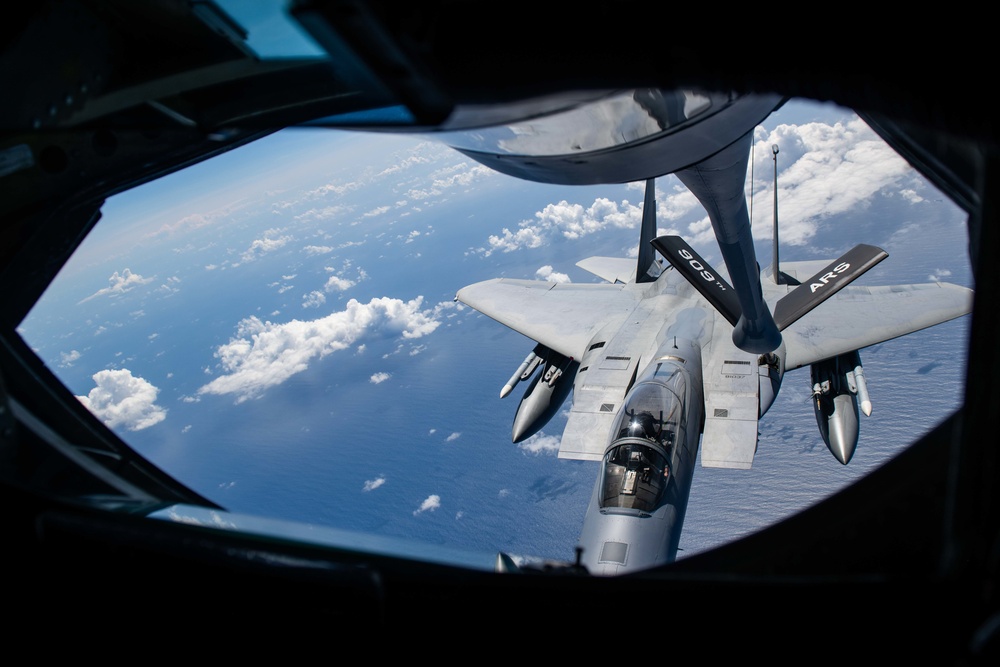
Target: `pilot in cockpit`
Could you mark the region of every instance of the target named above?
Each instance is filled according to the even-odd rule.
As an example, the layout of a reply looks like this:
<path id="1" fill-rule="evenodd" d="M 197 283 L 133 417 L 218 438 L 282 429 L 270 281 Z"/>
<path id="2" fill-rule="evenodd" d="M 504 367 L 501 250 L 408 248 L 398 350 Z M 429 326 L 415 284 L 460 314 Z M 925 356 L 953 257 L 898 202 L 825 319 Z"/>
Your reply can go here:
<path id="1" fill-rule="evenodd" d="M 654 417 L 651 413 L 645 411 L 634 415 L 629 424 L 629 435 L 635 437 L 643 437 L 655 442 L 658 441 L 658 431 Z"/>

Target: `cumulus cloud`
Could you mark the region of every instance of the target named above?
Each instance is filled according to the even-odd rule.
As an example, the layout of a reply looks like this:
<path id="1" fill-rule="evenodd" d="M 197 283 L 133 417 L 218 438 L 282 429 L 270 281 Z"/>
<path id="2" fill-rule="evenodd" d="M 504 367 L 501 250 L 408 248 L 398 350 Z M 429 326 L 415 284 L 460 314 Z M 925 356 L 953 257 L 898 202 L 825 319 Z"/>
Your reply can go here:
<path id="1" fill-rule="evenodd" d="M 382 177 L 397 174 L 402 171 L 410 168 L 416 165 L 428 163 L 430 161 L 425 157 L 415 155 L 411 155 L 400 162 L 393 165 L 380 172 L 377 176 Z"/>
<path id="2" fill-rule="evenodd" d="M 912 171 L 908 164 L 860 119 L 853 119 L 832 124 L 810 123 L 799 125 L 779 125 L 765 137 L 759 139 L 754 152 L 756 174 L 773 175 L 771 145 L 779 145 L 778 199 L 780 210 L 779 224 L 782 243 L 801 246 L 814 236 L 823 219 L 862 206 L 878 193 L 884 191 L 897 193 L 911 203 L 919 203 L 919 197 L 902 183 Z M 754 184 L 755 197 L 771 203 L 774 195 L 773 176 L 761 176 Z M 770 225 L 754 225 L 754 237 L 769 239 L 772 233 Z"/>
<path id="3" fill-rule="evenodd" d="M 308 245 L 303 248 L 303 252 L 309 255 L 327 254 L 333 251 L 335 249 L 329 246 L 324 246 Z"/>
<path id="4" fill-rule="evenodd" d="M 463 162 L 438 173 L 451 172 L 434 178 L 431 187 L 420 189 L 411 189 L 406 193 L 408 198 L 422 201 L 433 197 L 442 195 L 448 189 L 459 186 L 467 186 L 476 181 L 497 175 L 494 171 L 482 165 L 470 166 Z"/>
<path id="5" fill-rule="evenodd" d="M 98 371 L 92 377 L 97 386 L 86 396 L 76 396 L 84 405 L 110 428 L 121 427 L 131 431 L 138 431 L 157 424 L 165 419 L 167 410 L 155 404 L 159 389 L 141 377 L 134 377 L 128 369 Z"/>
<path id="6" fill-rule="evenodd" d="M 387 478 L 383 477 L 379 477 L 373 480 L 368 480 L 364 482 L 363 489 L 364 492 L 368 492 L 378 488 L 385 484 Z"/>
<path id="7" fill-rule="evenodd" d="M 390 210 L 391 207 L 384 205 L 376 208 L 362 214 L 362 217 L 368 218 L 375 217 L 381 215 Z"/>
<path id="8" fill-rule="evenodd" d="M 302 308 L 318 307 L 326 302 L 326 296 L 320 291 L 313 291 L 303 296 Z"/>
<path id="9" fill-rule="evenodd" d="M 413 512 L 414 516 L 426 511 L 433 511 L 439 508 L 441 504 L 439 495 L 431 495 L 423 501 L 418 509 Z"/>
<path id="10" fill-rule="evenodd" d="M 329 183 L 307 192 L 304 196 L 311 199 L 323 198 L 331 194 L 338 195 L 342 195 L 348 192 L 360 189 L 364 184 L 360 181 L 350 181 L 343 183 Z"/>
<path id="11" fill-rule="evenodd" d="M 450 434 L 450 435 L 446 437 L 445 441 L 447 442 L 451 442 L 456 440 L 461 436 L 461 432 L 454 432 Z"/>
<path id="12" fill-rule="evenodd" d="M 263 255 L 278 249 L 286 245 L 293 238 L 289 236 L 277 236 L 281 230 L 273 229 L 269 229 L 264 232 L 264 237 L 253 241 L 250 246 L 241 256 L 242 262 L 248 262 L 253 261 Z"/>
<path id="13" fill-rule="evenodd" d="M 536 455 L 557 455 L 561 442 L 561 437 L 545 435 L 543 431 L 531 436 L 518 444 L 518 448 L 526 453 Z"/>
<path id="14" fill-rule="evenodd" d="M 109 286 L 101 289 L 80 301 L 79 303 L 83 303 L 97 297 L 105 295 L 115 297 L 130 291 L 140 285 L 150 283 L 154 278 L 145 278 L 138 274 L 132 273 L 129 268 L 125 268 L 121 273 L 115 271 L 109 279 Z"/>
<path id="15" fill-rule="evenodd" d="M 576 240 L 609 227 L 622 228 L 638 228 L 642 217 L 642 207 L 631 204 L 627 200 L 617 203 L 606 198 L 598 198 L 588 207 L 563 200 L 556 204 L 550 204 L 534 214 L 534 219 L 521 221 L 514 232 L 505 227 L 499 235 L 491 235 L 488 239 L 488 247 L 483 253 L 488 256 L 496 251 L 509 252 L 524 248 L 537 248 L 556 236 Z"/>
<path id="16" fill-rule="evenodd" d="M 932 274 L 928 276 L 928 279 L 933 282 L 938 282 L 943 280 L 952 274 L 951 270 L 945 269 L 936 269 Z"/>
<path id="17" fill-rule="evenodd" d="M 337 276 L 331 276 L 324 285 L 325 292 L 341 291 L 345 291 L 356 284 L 354 281 Z"/>
<path id="18" fill-rule="evenodd" d="M 384 372 L 378 372 L 370 376 L 370 382 L 373 384 L 379 384 L 387 380 L 391 377 L 391 374 Z"/>
<path id="19" fill-rule="evenodd" d="M 363 337 L 375 333 L 398 335 L 405 339 L 416 339 L 430 334 L 439 326 L 438 309 L 422 309 L 423 297 L 418 297 L 409 301 L 383 297 L 371 299 L 366 305 L 352 298 L 343 310 L 313 321 L 294 320 L 279 325 L 250 316 L 239 323 L 236 336 L 214 352 L 223 373 L 198 390 L 198 394 L 235 395 L 237 403 L 262 395 L 268 388 L 279 385 L 292 376 L 307 369 L 310 363 L 333 352 L 353 346 Z"/>
<path id="20" fill-rule="evenodd" d="M 779 144 L 778 169 L 781 241 L 797 246 L 809 242 L 824 219 L 861 207 L 879 193 L 897 196 L 915 206 L 922 201 L 907 179 L 912 171 L 905 161 L 872 131 L 868 125 L 855 117 L 838 123 L 781 124 L 769 133 L 762 132 L 757 135 L 754 153 L 754 182 L 746 186 L 756 200 L 771 203 L 774 193 L 772 144 Z M 610 228 L 639 228 L 642 204 L 598 198 L 589 206 L 564 200 L 547 206 L 530 218 L 489 237 L 486 246 L 478 251 L 486 255 L 541 247 L 557 239 L 577 240 Z M 682 234 L 691 244 L 714 243 L 715 237 L 710 220 L 697 198 L 672 175 L 658 179 L 656 192 L 658 234 Z M 754 237 L 769 240 L 772 233 L 770 224 L 753 224 Z M 628 187 L 641 191 L 645 184 L 636 182 Z"/>
<path id="21" fill-rule="evenodd" d="M 60 366 L 65 367 L 69 367 L 82 356 L 80 352 L 74 349 L 69 352 L 64 352 L 60 353 Z"/>
<path id="22" fill-rule="evenodd" d="M 569 283 L 571 281 L 568 275 L 563 273 L 555 272 L 552 266 L 546 265 L 536 270 L 536 277 L 542 280 L 558 283 Z"/>

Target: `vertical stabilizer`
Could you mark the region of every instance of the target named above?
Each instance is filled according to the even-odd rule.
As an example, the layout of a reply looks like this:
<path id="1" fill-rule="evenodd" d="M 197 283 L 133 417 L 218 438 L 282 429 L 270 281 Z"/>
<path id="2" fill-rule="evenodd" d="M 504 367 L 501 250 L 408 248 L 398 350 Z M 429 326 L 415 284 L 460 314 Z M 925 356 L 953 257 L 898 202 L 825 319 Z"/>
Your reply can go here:
<path id="1" fill-rule="evenodd" d="M 651 242 L 656 237 L 656 224 L 655 179 L 651 178 L 646 180 L 645 195 L 638 250 L 638 256 L 635 283 L 652 282 L 658 275 L 657 267 L 654 267 L 655 257 L 655 252 Z"/>

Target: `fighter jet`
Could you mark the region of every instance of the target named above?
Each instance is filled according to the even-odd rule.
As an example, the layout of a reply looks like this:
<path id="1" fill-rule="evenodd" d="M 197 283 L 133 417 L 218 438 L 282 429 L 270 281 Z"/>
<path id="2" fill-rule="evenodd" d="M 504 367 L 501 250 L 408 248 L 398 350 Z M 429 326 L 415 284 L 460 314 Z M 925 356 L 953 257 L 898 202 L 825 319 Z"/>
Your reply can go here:
<path id="1" fill-rule="evenodd" d="M 889 256 L 880 248 L 860 244 L 832 262 L 790 262 L 764 269 L 758 275 L 760 295 L 778 336 L 776 348 L 749 352 L 738 346 L 742 303 L 730 281 L 745 281 L 745 276 L 725 276 L 678 236 L 656 236 L 654 178 L 646 183 L 638 260 L 592 257 L 576 264 L 607 282 L 587 284 L 495 278 L 459 289 L 456 299 L 538 343 L 500 392 L 503 398 L 520 382 L 528 384 L 513 421 L 512 441 L 519 442 L 540 430 L 573 392 L 573 399 L 558 455 L 563 458 L 597 461 L 600 466 L 579 539 L 580 565 L 593 575 L 621 575 L 672 562 L 676 556 L 699 446 L 702 466 L 746 469 L 752 465 L 758 439 L 758 421 L 771 407 L 787 371 L 810 367 L 817 423 L 831 452 L 843 465 L 851 461 L 859 437 L 858 402 L 867 414 L 871 410 L 858 350 L 961 316 L 972 310 L 972 290 L 946 283 L 862 287 L 847 284 Z M 653 247 L 664 259 L 643 249 Z"/>

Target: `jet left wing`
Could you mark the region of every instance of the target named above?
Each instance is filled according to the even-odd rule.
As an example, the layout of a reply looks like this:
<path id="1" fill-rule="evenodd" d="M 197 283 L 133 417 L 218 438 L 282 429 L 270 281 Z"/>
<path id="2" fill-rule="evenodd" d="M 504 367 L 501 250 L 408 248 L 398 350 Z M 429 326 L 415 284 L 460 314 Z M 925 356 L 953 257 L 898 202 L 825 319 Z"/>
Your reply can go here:
<path id="1" fill-rule="evenodd" d="M 786 348 L 785 370 L 798 368 L 914 332 L 962 316 L 972 311 L 973 290 L 948 283 L 927 283 L 906 285 L 865 287 L 848 286 L 783 331 Z"/>

